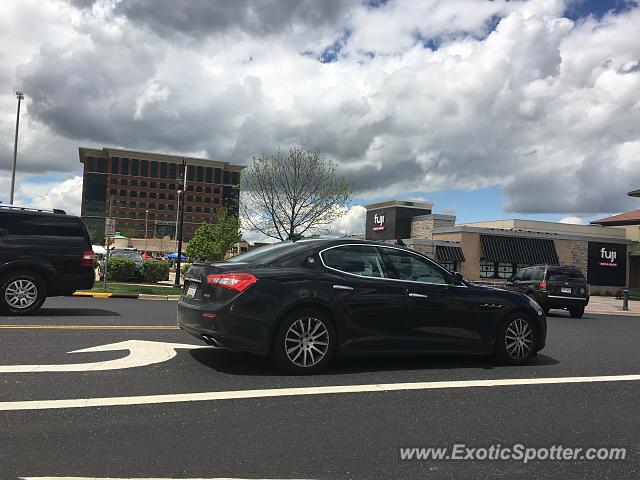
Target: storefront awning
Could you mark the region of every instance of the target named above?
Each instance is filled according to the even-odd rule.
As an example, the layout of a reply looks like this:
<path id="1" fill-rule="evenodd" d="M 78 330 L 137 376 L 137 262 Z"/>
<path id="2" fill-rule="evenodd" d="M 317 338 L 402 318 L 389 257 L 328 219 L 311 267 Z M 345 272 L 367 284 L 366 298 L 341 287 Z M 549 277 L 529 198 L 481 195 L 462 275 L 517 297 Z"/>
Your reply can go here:
<path id="1" fill-rule="evenodd" d="M 447 262 L 464 262 L 465 258 L 461 247 L 456 245 L 448 246 L 436 245 L 435 250 L 435 255 L 437 260 Z"/>
<path id="2" fill-rule="evenodd" d="M 553 240 L 549 239 L 495 235 L 480 235 L 481 246 L 484 259 L 489 261 L 498 262 L 524 264 L 549 264 L 554 265 L 559 263 L 558 257 Z"/>

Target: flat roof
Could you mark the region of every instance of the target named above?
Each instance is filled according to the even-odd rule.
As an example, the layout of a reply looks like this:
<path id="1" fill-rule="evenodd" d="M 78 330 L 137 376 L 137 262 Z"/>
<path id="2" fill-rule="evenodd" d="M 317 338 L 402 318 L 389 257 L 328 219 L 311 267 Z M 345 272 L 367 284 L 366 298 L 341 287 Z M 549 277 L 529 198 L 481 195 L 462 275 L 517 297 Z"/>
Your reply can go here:
<path id="1" fill-rule="evenodd" d="M 214 167 L 218 167 L 230 171 L 242 171 L 247 166 L 236 165 L 229 162 L 202 158 L 161 153 L 151 152 L 147 152 L 106 147 L 100 149 L 88 147 L 79 147 L 79 154 L 81 163 L 84 163 L 85 156 L 93 156 L 105 158 L 112 157 L 121 157 L 163 162 L 181 164 L 184 157 L 188 165 Z"/>
<path id="2" fill-rule="evenodd" d="M 418 209 L 431 210 L 433 206 L 433 202 L 419 201 L 390 200 L 388 201 L 382 202 L 365 205 L 364 206 L 366 210 L 373 210 L 385 208 L 401 207 Z"/>
<path id="3" fill-rule="evenodd" d="M 478 222 L 462 223 L 458 225 L 464 226 L 506 230 L 511 231 L 528 231 L 552 234 L 569 235 L 609 238 L 617 238 L 626 239 L 626 231 L 622 229 L 602 226 L 598 225 L 578 224 L 574 224 L 534 220 L 514 219 L 508 219 L 504 220 L 484 221 Z"/>

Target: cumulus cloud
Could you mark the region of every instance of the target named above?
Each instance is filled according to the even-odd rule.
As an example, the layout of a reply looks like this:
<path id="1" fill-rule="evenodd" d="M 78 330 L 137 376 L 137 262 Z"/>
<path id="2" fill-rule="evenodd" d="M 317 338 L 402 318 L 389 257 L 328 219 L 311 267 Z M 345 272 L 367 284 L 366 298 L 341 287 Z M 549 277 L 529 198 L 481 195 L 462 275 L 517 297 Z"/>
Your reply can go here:
<path id="1" fill-rule="evenodd" d="M 581 225 L 586 223 L 584 219 L 582 217 L 572 216 L 566 216 L 568 217 L 564 217 L 559 220 L 560 223 L 571 224 Z"/>
<path id="2" fill-rule="evenodd" d="M 53 209 L 53 208 L 65 210 L 68 214 L 80 215 L 80 208 L 82 193 L 82 176 L 75 176 L 59 183 L 35 185 L 30 184 L 29 188 L 32 199 L 29 203 L 33 207 L 45 209 Z"/>
<path id="3" fill-rule="evenodd" d="M 376 7 L 363 1 L 188 1 L 178 10 L 170 0 L 74 0 L 7 2 L 0 24 L 0 92 L 22 88 L 26 93 L 20 148 L 20 167 L 25 174 L 78 171 L 77 146 L 108 146 L 198 155 L 244 164 L 254 155 L 295 144 L 319 148 L 353 181 L 358 198 L 424 196 L 436 190 L 502 186 L 508 212 L 585 214 L 626 210 L 633 204 L 623 193 L 640 186 L 640 44 L 637 40 L 640 7 L 633 3 L 624 11 L 572 20 L 564 17 L 567 5 L 562 0 L 483 1 L 391 0 Z M 12 139 L 16 100 L 8 94 L 0 97 L 0 137 Z M 0 170 L 9 169 L 12 143 L 0 143 Z"/>

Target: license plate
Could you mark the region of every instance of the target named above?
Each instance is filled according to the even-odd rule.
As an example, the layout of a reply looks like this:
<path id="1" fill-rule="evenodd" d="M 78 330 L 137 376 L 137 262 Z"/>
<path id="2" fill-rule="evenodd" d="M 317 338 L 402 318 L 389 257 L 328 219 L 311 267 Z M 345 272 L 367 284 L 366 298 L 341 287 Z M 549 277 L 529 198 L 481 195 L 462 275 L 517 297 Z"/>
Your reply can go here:
<path id="1" fill-rule="evenodd" d="M 571 288 L 567 288 L 563 287 L 561 289 L 561 293 L 572 293 L 572 289 Z"/>
<path id="2" fill-rule="evenodd" d="M 197 285 L 193 284 L 190 284 L 187 289 L 186 296 L 191 298 L 194 297 L 197 291 Z"/>

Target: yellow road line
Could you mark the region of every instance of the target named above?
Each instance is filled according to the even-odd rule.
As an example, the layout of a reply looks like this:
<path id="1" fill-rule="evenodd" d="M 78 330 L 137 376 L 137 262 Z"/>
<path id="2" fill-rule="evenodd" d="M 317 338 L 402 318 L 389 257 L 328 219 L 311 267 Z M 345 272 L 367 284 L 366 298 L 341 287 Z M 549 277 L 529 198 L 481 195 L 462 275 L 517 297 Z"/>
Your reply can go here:
<path id="1" fill-rule="evenodd" d="M 171 326 L 143 325 L 138 326 L 134 325 L 14 325 L 8 324 L 4 325 L 0 324 L 0 329 L 62 329 L 95 330 L 179 330 L 179 326 Z"/>

